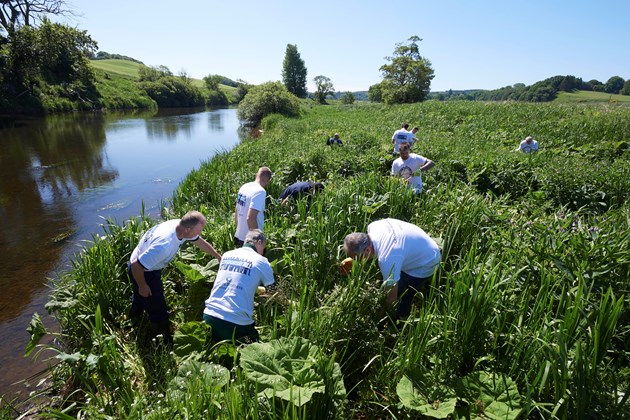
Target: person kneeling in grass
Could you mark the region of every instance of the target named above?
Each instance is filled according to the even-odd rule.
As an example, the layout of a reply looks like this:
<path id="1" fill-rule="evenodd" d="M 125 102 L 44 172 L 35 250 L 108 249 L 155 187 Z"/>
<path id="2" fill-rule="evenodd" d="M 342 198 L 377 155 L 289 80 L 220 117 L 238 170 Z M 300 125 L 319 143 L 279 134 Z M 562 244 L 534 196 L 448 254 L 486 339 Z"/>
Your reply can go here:
<path id="1" fill-rule="evenodd" d="M 367 233 L 355 232 L 346 236 L 344 242 L 344 248 L 348 257 L 355 258 L 377 258 L 380 270 L 383 276 L 383 285 L 389 289 L 387 303 L 392 306 L 397 302 L 394 316 L 396 320 L 405 318 L 410 314 L 412 301 L 416 292 L 423 292 L 427 290 L 431 279 L 441 260 L 441 252 L 437 243 L 418 226 L 396 219 L 389 218 L 373 222 L 368 225 Z"/>
<path id="2" fill-rule="evenodd" d="M 254 304 L 254 298 L 259 286 L 264 286 L 266 293 L 272 293 L 276 288 L 272 268 L 264 254 L 267 241 L 263 232 L 259 229 L 249 230 L 246 236 L 242 247 L 225 253 L 222 257 L 216 279 L 209 298 L 205 302 L 205 308 L 203 316 L 204 321 L 212 327 L 212 341 L 233 340 L 243 343 L 255 342 L 260 339 L 253 320 Z"/>

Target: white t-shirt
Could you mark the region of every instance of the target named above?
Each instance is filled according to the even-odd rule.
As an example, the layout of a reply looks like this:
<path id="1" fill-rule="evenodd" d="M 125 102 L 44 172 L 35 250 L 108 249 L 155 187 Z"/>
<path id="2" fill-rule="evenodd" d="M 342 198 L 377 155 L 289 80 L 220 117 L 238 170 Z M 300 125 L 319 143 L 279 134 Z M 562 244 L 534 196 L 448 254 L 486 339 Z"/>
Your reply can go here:
<path id="1" fill-rule="evenodd" d="M 133 261 L 137 259 L 146 271 L 158 270 L 166 267 L 176 254 L 181 244 L 187 241 L 195 241 L 199 237 L 188 239 L 178 239 L 176 233 L 176 229 L 181 219 L 174 219 L 166 221 L 155 226 L 148 230 L 142 237 L 139 243 L 133 251 L 130 260 Z"/>
<path id="2" fill-rule="evenodd" d="M 373 244 L 383 278 L 387 284 L 392 285 L 400 280 L 401 270 L 413 277 L 422 278 L 431 277 L 436 269 L 441 259 L 441 252 L 436 242 L 418 226 L 400 220 L 388 218 L 374 222 L 368 225 L 367 232 Z"/>
<path id="3" fill-rule="evenodd" d="M 412 144 L 414 137 L 411 132 L 402 128 L 395 131 L 392 137 L 392 141 L 394 141 L 394 152 L 397 153 L 399 152 L 398 148 L 401 143 L 406 142 Z"/>
<path id="4" fill-rule="evenodd" d="M 261 185 L 254 181 L 244 184 L 238 191 L 236 207 L 237 217 L 237 224 L 235 236 L 240 240 L 244 241 L 249 229 L 247 222 L 247 213 L 250 208 L 258 210 L 257 219 L 258 229 L 263 230 L 264 224 L 264 211 L 265 207 L 266 191 Z"/>
<path id="5" fill-rule="evenodd" d="M 230 251 L 223 254 L 217 276 L 209 298 L 205 302 L 204 314 L 209 315 L 239 325 L 249 325 L 253 323 L 254 299 L 257 287 L 261 285 L 268 286 L 274 283 L 273 271 L 267 259 L 259 254 L 252 248 L 246 246 Z"/>
<path id="6" fill-rule="evenodd" d="M 404 160 L 399 156 L 392 164 L 392 175 L 399 176 L 409 180 L 409 187 L 414 189 L 418 193 L 422 191 L 422 181 L 420 168 L 425 165 L 428 159 L 418 154 L 410 153 L 408 159 Z"/>
<path id="7" fill-rule="evenodd" d="M 525 140 L 521 141 L 519 148 L 519 150 L 525 153 L 529 153 L 534 151 L 538 151 L 538 143 L 537 141 L 532 139 L 531 143 L 529 145 Z"/>

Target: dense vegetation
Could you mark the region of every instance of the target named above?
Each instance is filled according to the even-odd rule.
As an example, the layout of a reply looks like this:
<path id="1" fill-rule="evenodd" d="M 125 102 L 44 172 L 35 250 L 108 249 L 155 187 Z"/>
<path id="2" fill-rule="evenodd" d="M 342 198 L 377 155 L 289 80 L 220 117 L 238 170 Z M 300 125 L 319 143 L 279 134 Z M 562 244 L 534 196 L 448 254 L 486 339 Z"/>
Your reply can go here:
<path id="1" fill-rule="evenodd" d="M 97 47 L 96 42 L 85 32 L 43 19 L 39 27 L 23 26 L 12 29 L 8 37 L 0 33 L 0 112 L 15 113 L 39 113 L 80 109 L 91 109 L 98 100 L 98 93 L 95 87 L 95 77 L 88 60 Z"/>
<path id="2" fill-rule="evenodd" d="M 264 344 L 237 349 L 228 343 L 209 343 L 201 314 L 217 265 L 193 247 L 182 252 L 167 270 L 165 287 L 176 329 L 173 352 L 162 352 L 125 318 L 131 289 L 124 265 L 143 231 L 156 222 L 142 218 L 131 220 L 123 227 L 110 224 L 78 258 L 74 270 L 58 280 L 47 307 L 62 324 L 58 339 L 58 364 L 53 370 L 61 406 L 46 410 L 47 417 L 118 418 L 407 418 L 411 417 L 574 418 L 628 418 L 629 358 L 630 195 L 630 110 L 626 107 L 429 101 L 421 104 L 387 107 L 380 105 L 320 106 L 306 111 L 301 118 L 266 117 L 262 123 L 264 134 L 212 159 L 183 182 L 163 216 L 168 219 L 197 208 L 209 217 L 204 235 L 222 252 L 232 249 L 234 194 L 264 164 L 276 172 L 268 189 L 265 230 L 270 239 L 268 254 L 282 293 L 257 303 L 256 314 Z M 428 295 L 420 298 L 408 322 L 399 329 L 389 325 L 377 268 L 373 261 L 357 264 L 348 279 L 337 272 L 343 236 L 385 216 L 415 222 L 443 245 L 443 261 Z M 425 174 L 423 196 L 417 197 L 391 176 L 390 135 L 402 120 L 421 127 L 415 151 L 434 160 L 437 166 Z M 287 209 L 275 201 L 287 184 L 304 179 L 324 180 L 327 188 L 308 204 L 300 200 Z M 513 151 L 521 139 L 530 133 L 540 142 L 541 151 L 531 156 Z M 332 130 L 340 133 L 345 147 L 331 149 L 321 140 Z M 36 315 L 30 328 L 35 340 L 45 332 Z"/>

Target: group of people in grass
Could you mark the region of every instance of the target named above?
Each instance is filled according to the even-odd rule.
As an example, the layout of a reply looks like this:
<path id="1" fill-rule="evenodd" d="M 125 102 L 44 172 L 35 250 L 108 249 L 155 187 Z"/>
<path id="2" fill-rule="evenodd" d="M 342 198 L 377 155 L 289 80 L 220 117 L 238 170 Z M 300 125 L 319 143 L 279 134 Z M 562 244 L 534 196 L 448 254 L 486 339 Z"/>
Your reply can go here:
<path id="1" fill-rule="evenodd" d="M 205 216 L 198 211 L 190 211 L 181 218 L 162 222 L 144 233 L 131 255 L 127 269 L 134 289 L 129 317 L 136 321 L 146 312 L 154 335 L 162 335 L 167 342 L 171 340 L 169 313 L 162 282 L 162 271 L 174 257 L 182 244 L 190 242 L 220 262 L 216 279 L 203 311 L 203 320 L 211 326 L 213 341 L 232 340 L 243 343 L 256 342 L 259 337 L 253 318 L 255 293 L 270 296 L 275 292 L 276 286 L 272 269 L 265 255 L 267 240 L 264 233 L 264 214 L 266 199 L 266 188 L 272 177 L 272 171 L 267 167 L 260 167 L 254 180 L 241 186 L 236 197 L 234 220 L 236 228 L 234 239 L 235 249 L 220 255 L 214 247 L 200 236 L 206 224 Z M 354 232 L 344 238 L 344 248 L 347 258 L 340 265 L 341 274 L 349 274 L 355 258 L 377 259 L 383 279 L 383 287 L 387 289 L 387 303 L 394 308 L 393 318 L 400 321 L 409 315 L 413 298 L 417 292 L 425 292 L 441 260 L 441 251 L 436 242 L 419 227 L 401 220 L 388 218 L 369 223 L 366 233 Z M 432 168 L 435 162 L 410 151 L 416 140 L 417 126 L 410 131 L 406 123 L 391 136 L 397 158 L 393 161 L 391 173 L 403 179 L 413 191 L 419 194 L 422 190 L 421 173 Z M 323 184 L 307 181 L 293 183 L 281 193 L 280 202 L 284 206 L 292 199 L 310 195 L 323 189 Z M 537 150 L 537 143 L 530 136 L 521 143 L 520 150 Z M 337 133 L 333 138 L 341 142 Z"/>

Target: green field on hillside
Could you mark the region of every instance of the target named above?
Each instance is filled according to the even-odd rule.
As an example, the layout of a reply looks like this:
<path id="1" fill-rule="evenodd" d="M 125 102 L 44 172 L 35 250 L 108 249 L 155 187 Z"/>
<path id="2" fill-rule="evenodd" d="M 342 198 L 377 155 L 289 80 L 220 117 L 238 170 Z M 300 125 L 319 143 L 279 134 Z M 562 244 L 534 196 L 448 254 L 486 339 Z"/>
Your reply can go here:
<path id="1" fill-rule="evenodd" d="M 604 102 L 630 104 L 630 96 L 605 93 L 606 92 L 583 91 L 577 91 L 572 93 L 564 92 L 559 92 L 557 99 L 553 102 L 572 103 L 606 103 Z"/>
<path id="2" fill-rule="evenodd" d="M 138 79 L 138 70 L 142 64 L 126 60 L 114 59 L 107 59 L 105 60 L 91 60 L 92 65 L 97 69 L 103 70 L 108 73 L 114 73 L 118 75 L 134 79 Z"/>
<path id="3" fill-rule="evenodd" d="M 97 69 L 103 70 L 107 73 L 113 73 L 126 78 L 134 79 L 138 79 L 138 70 L 142 65 L 142 64 L 127 60 L 113 59 L 106 59 L 104 60 L 91 60 L 92 65 Z M 220 85 L 220 88 L 230 97 L 232 93 L 237 89 L 233 87 L 225 85 Z M 197 79 L 192 79 L 192 84 L 197 87 L 202 88 L 205 86 L 203 80 Z"/>

